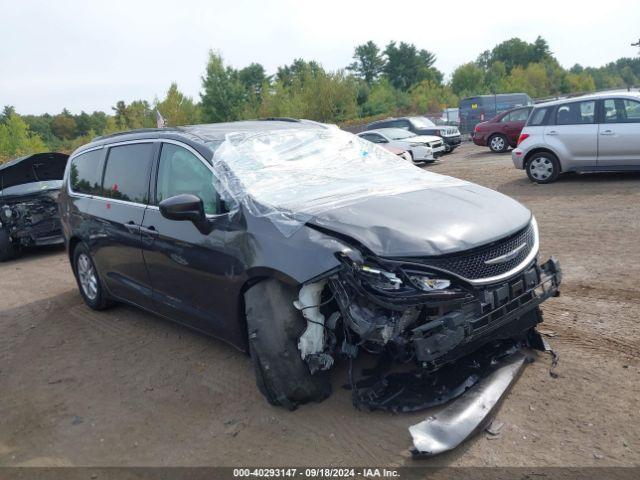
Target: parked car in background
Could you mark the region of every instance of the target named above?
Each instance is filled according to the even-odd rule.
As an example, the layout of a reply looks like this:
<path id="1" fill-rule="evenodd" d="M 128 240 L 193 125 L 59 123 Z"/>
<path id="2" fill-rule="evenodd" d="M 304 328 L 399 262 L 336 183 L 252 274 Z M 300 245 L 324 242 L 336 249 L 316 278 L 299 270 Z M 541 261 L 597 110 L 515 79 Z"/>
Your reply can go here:
<path id="1" fill-rule="evenodd" d="M 481 146 L 487 146 L 493 151 L 497 153 L 506 152 L 509 147 L 515 147 L 521 132 L 533 107 L 528 105 L 527 107 L 509 110 L 498 115 L 487 121 L 479 123 L 475 126 L 472 139 L 475 144 Z"/>
<path id="2" fill-rule="evenodd" d="M 404 148 L 399 148 L 390 146 L 387 144 L 380 144 L 381 147 L 390 152 L 394 154 L 399 156 L 404 159 L 411 162 L 413 159 L 411 154 L 410 151 Z"/>
<path id="3" fill-rule="evenodd" d="M 436 157 L 443 153 L 445 149 L 443 140 L 440 137 L 427 135 L 419 135 L 403 129 L 397 128 L 382 128 L 384 129 L 369 130 L 359 133 L 358 136 L 373 143 L 403 149 L 409 152 L 413 162 L 418 163 L 434 161 Z"/>
<path id="4" fill-rule="evenodd" d="M 24 156 L 0 165 L 0 261 L 6 260 L 16 255 L 25 247 L 62 244 L 63 240 L 57 205 L 57 201 L 68 156 L 61 153 L 50 152 Z"/>
<path id="5" fill-rule="evenodd" d="M 505 111 L 518 107 L 530 106 L 534 103 L 526 93 L 512 93 L 507 94 L 483 95 L 465 98 L 461 100 L 459 105 L 460 125 L 461 130 L 466 133 L 472 133 L 478 123 L 488 120 Z"/>
<path id="6" fill-rule="evenodd" d="M 410 131 L 418 135 L 431 135 L 441 137 L 444 142 L 445 152 L 452 152 L 461 142 L 461 137 L 458 127 L 452 126 L 438 126 L 426 117 L 418 116 L 410 117 L 391 118 L 370 123 L 367 127 L 367 130 L 374 130 L 390 128 L 398 128 Z"/>
<path id="7" fill-rule="evenodd" d="M 640 170 L 640 94 L 631 92 L 621 93 L 604 92 L 602 93 L 538 104 L 531 113 L 519 139 L 517 148 L 512 151 L 512 159 L 516 168 L 525 169 L 530 180 L 537 183 L 549 183 L 555 181 L 562 172 L 619 171 Z"/>

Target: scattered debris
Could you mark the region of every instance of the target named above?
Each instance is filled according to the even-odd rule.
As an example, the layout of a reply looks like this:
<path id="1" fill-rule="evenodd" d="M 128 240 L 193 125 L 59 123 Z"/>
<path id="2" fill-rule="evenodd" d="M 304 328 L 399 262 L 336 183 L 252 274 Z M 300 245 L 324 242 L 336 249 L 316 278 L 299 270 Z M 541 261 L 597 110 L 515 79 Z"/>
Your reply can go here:
<path id="1" fill-rule="evenodd" d="M 504 423 L 503 422 L 499 422 L 493 421 L 485 430 L 489 435 L 493 436 L 497 436 L 501 434 L 501 431 L 504 425 Z"/>

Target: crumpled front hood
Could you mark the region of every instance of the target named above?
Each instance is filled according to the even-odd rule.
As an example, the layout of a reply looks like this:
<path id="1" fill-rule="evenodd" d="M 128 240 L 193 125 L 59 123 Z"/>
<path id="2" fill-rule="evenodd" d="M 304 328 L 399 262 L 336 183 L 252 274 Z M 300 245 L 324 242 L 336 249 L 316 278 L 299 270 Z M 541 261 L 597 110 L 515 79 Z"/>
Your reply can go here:
<path id="1" fill-rule="evenodd" d="M 490 243 L 514 233 L 525 227 L 531 221 L 531 212 L 518 202 L 498 192 L 473 184 L 427 189 L 384 197 L 371 197 L 354 204 L 334 209 L 316 216 L 310 223 L 349 237 L 364 245 L 377 255 L 387 257 L 435 256 L 466 250 Z"/>

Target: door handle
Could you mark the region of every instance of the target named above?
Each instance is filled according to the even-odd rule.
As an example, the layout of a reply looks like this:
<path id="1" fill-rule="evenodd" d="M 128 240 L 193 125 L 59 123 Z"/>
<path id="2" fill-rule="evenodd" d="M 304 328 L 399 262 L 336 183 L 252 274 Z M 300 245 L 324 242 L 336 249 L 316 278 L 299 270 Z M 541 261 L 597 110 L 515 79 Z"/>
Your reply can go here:
<path id="1" fill-rule="evenodd" d="M 138 225 L 133 221 L 130 221 L 126 223 L 125 222 L 124 226 L 126 229 L 132 233 L 139 233 L 141 227 Z"/>
<path id="2" fill-rule="evenodd" d="M 140 228 L 140 232 L 144 235 L 149 235 L 147 236 L 155 237 L 159 236 L 159 232 L 156 230 L 154 226 L 151 226 L 147 227 L 141 226 Z"/>
<path id="3" fill-rule="evenodd" d="M 614 135 L 614 132 L 611 130 L 605 130 L 600 133 L 602 135 Z"/>
<path id="4" fill-rule="evenodd" d="M 558 133 L 557 131 L 553 130 L 546 133 L 549 135 L 557 135 Z"/>

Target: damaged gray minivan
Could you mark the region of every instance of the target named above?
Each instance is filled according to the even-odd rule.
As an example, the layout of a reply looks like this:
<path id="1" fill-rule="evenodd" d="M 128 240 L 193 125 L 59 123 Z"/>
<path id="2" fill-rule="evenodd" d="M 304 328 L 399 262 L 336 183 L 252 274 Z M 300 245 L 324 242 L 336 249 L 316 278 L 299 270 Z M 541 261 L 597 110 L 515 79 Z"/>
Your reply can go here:
<path id="1" fill-rule="evenodd" d="M 538 265 L 539 230 L 530 211 L 513 199 L 484 187 L 419 169 L 381 148 L 337 128 L 303 120 L 275 119 L 134 131 L 99 138 L 75 151 L 70 157 L 59 207 L 69 258 L 83 298 L 92 309 L 103 309 L 121 300 L 222 339 L 251 354 L 259 389 L 271 404 L 294 408 L 301 403 L 324 400 L 331 392 L 328 373 L 339 359 L 350 361 L 363 353 L 374 354 L 380 361 L 356 379 L 352 371 L 349 384 L 357 407 L 410 411 L 439 404 L 457 396 L 491 372 L 498 361 L 524 346 L 541 348 L 541 340 L 533 328 L 542 320 L 539 304 L 557 293 L 561 275 L 555 258 Z"/>

